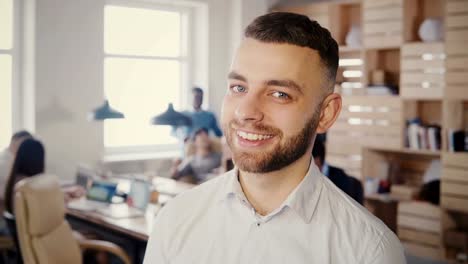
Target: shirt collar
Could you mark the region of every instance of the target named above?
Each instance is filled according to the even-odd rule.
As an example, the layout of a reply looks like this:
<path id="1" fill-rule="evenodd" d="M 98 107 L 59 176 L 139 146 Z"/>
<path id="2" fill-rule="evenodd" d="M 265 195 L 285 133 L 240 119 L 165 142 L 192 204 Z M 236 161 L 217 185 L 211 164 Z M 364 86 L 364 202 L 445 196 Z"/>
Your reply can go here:
<path id="1" fill-rule="evenodd" d="M 302 218 L 304 222 L 309 223 L 311 220 L 319 199 L 322 185 L 319 181 L 321 177 L 321 173 L 314 163 L 315 162 L 310 162 L 307 174 L 301 182 L 289 195 L 280 207 L 271 214 L 276 214 L 282 211 L 286 206 L 293 210 L 296 214 Z M 229 171 L 225 182 L 221 192 L 220 201 L 225 201 L 233 198 L 237 196 L 239 200 L 246 199 L 241 186 L 238 180 L 238 170 L 235 166 L 233 170 Z"/>

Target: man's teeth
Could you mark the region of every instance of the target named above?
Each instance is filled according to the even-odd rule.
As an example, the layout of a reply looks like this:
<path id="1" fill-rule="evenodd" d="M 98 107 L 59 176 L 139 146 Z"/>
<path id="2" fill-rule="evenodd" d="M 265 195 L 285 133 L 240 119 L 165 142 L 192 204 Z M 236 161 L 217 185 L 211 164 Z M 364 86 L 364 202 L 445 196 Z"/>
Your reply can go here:
<path id="1" fill-rule="evenodd" d="M 251 140 L 249 141 L 263 140 L 268 139 L 272 137 L 272 135 L 264 135 L 248 133 L 241 131 L 237 131 L 237 135 L 244 139 Z"/>

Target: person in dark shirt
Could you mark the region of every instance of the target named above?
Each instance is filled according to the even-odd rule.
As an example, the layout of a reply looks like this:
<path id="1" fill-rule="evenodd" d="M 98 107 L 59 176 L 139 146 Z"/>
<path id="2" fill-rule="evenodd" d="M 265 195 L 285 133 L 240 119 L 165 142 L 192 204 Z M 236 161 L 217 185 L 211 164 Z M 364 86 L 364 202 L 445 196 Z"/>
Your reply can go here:
<path id="1" fill-rule="evenodd" d="M 363 190 L 361 182 L 357 179 L 351 176 L 349 176 L 340 168 L 332 166 L 326 163 L 325 158 L 325 151 L 326 153 L 325 145 L 322 139 L 318 137 L 315 141 L 312 153 L 314 158 L 314 162 L 324 175 L 328 177 L 335 185 L 359 203 L 363 205 Z"/>

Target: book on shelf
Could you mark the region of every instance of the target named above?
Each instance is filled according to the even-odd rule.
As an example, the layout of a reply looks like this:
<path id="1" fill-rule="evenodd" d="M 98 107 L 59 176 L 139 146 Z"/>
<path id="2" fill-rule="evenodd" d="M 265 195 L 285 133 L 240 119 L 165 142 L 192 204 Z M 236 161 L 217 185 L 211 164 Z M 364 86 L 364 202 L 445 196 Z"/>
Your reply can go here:
<path id="1" fill-rule="evenodd" d="M 420 150 L 424 150 L 437 151 L 441 149 L 441 127 L 438 125 L 424 125 L 419 122 L 410 121 L 408 124 L 406 134 L 406 146 L 411 149 Z"/>
<path id="2" fill-rule="evenodd" d="M 448 150 L 452 152 L 467 151 L 468 149 L 467 147 L 466 149 L 466 134 L 464 130 L 461 130 L 449 129 L 448 136 Z"/>

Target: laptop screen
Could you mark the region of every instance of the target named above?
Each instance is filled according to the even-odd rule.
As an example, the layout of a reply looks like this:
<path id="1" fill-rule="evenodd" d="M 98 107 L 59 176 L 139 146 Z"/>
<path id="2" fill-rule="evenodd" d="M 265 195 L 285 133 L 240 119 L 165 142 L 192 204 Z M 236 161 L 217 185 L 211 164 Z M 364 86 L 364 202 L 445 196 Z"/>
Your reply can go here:
<path id="1" fill-rule="evenodd" d="M 87 193 L 87 199 L 97 201 L 110 203 L 112 201 L 112 197 L 116 194 L 117 184 L 113 183 L 107 182 L 94 181 L 89 189 Z"/>
<path id="2" fill-rule="evenodd" d="M 131 185 L 130 196 L 130 201 L 129 205 L 142 210 L 145 210 L 149 202 L 150 198 L 150 185 L 148 182 L 141 180 L 134 180 Z"/>

